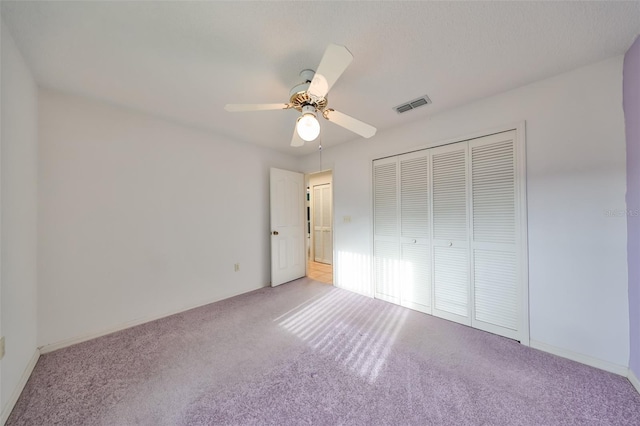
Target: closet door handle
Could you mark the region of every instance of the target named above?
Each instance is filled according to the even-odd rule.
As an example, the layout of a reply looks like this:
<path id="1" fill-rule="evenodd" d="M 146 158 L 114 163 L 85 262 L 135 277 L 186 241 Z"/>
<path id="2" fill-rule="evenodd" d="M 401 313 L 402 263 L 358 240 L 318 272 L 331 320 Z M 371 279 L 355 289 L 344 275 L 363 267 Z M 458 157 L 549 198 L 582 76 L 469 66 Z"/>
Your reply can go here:
<path id="1" fill-rule="evenodd" d="M 448 246 L 451 247 L 453 246 L 453 242 L 449 242 Z"/>
<path id="2" fill-rule="evenodd" d="M 415 244 L 417 243 L 417 240 L 415 239 L 414 238 L 412 242 Z"/>

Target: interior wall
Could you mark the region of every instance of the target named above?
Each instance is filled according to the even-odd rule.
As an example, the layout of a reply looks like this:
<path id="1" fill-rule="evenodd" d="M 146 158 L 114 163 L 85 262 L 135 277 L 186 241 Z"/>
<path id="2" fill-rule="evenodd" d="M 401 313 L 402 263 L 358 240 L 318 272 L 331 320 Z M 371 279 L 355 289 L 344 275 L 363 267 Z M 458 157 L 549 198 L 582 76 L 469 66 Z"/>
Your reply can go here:
<path id="1" fill-rule="evenodd" d="M 629 354 L 629 312 L 627 288 L 626 218 L 607 214 L 612 210 L 625 208 L 625 140 L 622 104 L 622 70 L 623 56 L 619 56 L 432 116 L 428 106 L 408 113 L 416 116 L 416 122 L 377 134 L 374 138 L 325 149 L 322 156 L 333 168 L 335 217 L 351 216 L 351 222 L 335 221 L 334 234 L 336 259 L 334 265 L 337 286 L 372 295 L 371 263 L 372 243 L 371 163 L 373 159 L 418 149 L 526 120 L 530 328 L 531 344 L 541 344 L 626 368 Z M 312 170 L 317 159 L 312 155 L 303 159 L 303 170 Z"/>
<path id="2" fill-rule="evenodd" d="M 269 209 L 269 168 L 274 167 L 295 170 L 298 162 L 293 157 L 178 125 L 151 116 L 48 90 L 41 90 L 39 106 L 40 151 L 39 260 L 39 345 L 63 342 L 97 334 L 266 286 L 270 280 Z M 240 263 L 240 271 L 234 272 L 234 263 Z"/>
<path id="3" fill-rule="evenodd" d="M 23 376 L 37 353 L 37 266 L 37 89 L 33 78 L 5 25 L 1 22 L 1 141 L 0 190 L 2 195 L 1 214 L 1 286 L 0 290 L 1 310 L 1 335 L 5 337 L 6 353 L 1 362 L 1 395 L 0 399 L 3 415 L 7 415 L 8 404 L 19 390 Z"/>
<path id="4" fill-rule="evenodd" d="M 627 230 L 629 290 L 630 344 L 630 356 L 629 367 L 634 374 L 636 378 L 640 378 L 640 37 L 638 37 L 625 56 L 623 74 L 623 96 L 626 132 L 627 166 Z"/>

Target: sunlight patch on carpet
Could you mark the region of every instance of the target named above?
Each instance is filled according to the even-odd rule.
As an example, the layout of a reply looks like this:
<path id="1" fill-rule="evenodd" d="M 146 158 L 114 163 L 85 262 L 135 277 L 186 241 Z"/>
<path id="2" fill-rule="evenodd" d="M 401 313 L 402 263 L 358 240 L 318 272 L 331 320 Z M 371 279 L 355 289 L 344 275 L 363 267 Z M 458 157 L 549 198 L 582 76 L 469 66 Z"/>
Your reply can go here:
<path id="1" fill-rule="evenodd" d="M 279 325 L 304 341 L 315 350 L 332 358 L 346 368 L 373 383 L 382 371 L 386 360 L 405 321 L 409 311 L 396 305 L 385 303 L 372 303 L 371 299 L 347 291 L 335 290 L 311 302 L 304 304 L 277 319 Z"/>

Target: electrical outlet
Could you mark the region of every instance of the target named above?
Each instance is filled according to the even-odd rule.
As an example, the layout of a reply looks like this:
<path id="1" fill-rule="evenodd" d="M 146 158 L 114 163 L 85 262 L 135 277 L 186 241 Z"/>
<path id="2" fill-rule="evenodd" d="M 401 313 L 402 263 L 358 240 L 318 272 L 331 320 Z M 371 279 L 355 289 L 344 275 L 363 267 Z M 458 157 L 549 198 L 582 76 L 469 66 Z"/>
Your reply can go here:
<path id="1" fill-rule="evenodd" d="M 0 339 L 0 360 L 4 357 L 5 353 L 5 338 L 3 335 Z"/>
<path id="2" fill-rule="evenodd" d="M 351 221 L 351 216 L 343 216 L 343 222 L 346 223 L 350 223 Z"/>
<path id="3" fill-rule="evenodd" d="M 234 271 L 237 272 L 240 270 L 240 265 L 239 263 L 235 263 L 234 266 Z"/>

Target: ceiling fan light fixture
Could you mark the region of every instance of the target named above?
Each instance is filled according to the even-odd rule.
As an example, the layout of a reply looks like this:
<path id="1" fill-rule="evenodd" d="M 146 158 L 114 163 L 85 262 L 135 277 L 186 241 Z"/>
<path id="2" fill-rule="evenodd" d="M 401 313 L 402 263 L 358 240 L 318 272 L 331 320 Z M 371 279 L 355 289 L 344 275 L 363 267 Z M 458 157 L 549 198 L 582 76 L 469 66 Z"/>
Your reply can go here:
<path id="1" fill-rule="evenodd" d="M 298 119 L 296 125 L 296 129 L 300 138 L 307 142 L 313 141 L 319 136 L 320 130 L 320 126 L 318 121 L 316 117 L 315 108 L 312 106 L 308 105 L 302 108 L 302 115 Z"/>
<path id="2" fill-rule="evenodd" d="M 271 104 L 227 104 L 224 109 L 231 112 L 244 111 L 257 111 L 283 109 L 294 109 L 301 112 L 296 122 L 291 141 L 291 147 L 300 147 L 309 142 L 319 139 L 320 127 L 317 117 L 319 111 L 326 120 L 368 139 L 376 134 L 375 127 L 327 107 L 327 93 L 353 60 L 353 56 L 345 46 L 329 43 L 316 71 L 305 69 L 300 72 L 303 82 L 293 87 L 289 93 L 289 103 Z M 409 107 L 417 107 L 413 102 Z"/>

